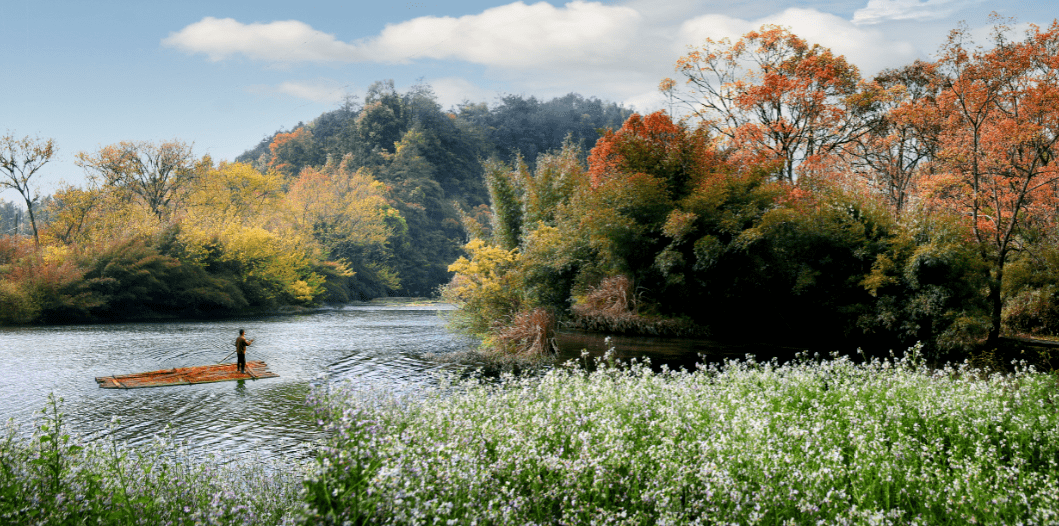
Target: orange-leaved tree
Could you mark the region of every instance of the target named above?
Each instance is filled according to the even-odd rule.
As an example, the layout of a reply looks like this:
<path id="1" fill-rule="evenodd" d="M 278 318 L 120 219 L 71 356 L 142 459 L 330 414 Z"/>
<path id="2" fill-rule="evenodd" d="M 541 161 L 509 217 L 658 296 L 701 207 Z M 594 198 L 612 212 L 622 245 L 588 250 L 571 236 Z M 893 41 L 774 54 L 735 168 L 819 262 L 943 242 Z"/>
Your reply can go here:
<path id="1" fill-rule="evenodd" d="M 937 82 L 936 65 L 918 60 L 913 64 L 879 73 L 871 82 L 870 94 L 862 99 L 861 111 L 867 127 L 865 133 L 860 135 L 849 152 L 852 171 L 862 183 L 884 199 L 895 216 L 899 216 L 916 196 L 921 172 L 930 171 L 937 154 L 941 118 L 936 102 L 937 93 L 940 88 Z"/>
<path id="2" fill-rule="evenodd" d="M 1054 161 L 1059 139 L 1059 21 L 1045 31 L 1033 25 L 1022 41 L 1009 40 L 1010 28 L 1002 23 L 996 24 L 990 48 L 973 47 L 966 29 L 955 29 L 942 47 L 937 66 L 943 85 L 937 101 L 941 114 L 945 116 L 939 138 L 939 170 L 929 181 L 930 196 L 936 203 L 956 210 L 967 219 L 980 253 L 990 264 L 988 293 L 991 311 L 991 325 L 987 343 L 995 346 L 1001 330 L 1002 288 L 1005 265 L 1014 253 L 1022 248 L 1026 228 L 1032 224 L 1053 223 L 1059 167 Z"/>
<path id="3" fill-rule="evenodd" d="M 305 126 L 301 126 L 288 133 L 277 133 L 269 145 L 270 157 L 268 169 L 282 174 L 287 177 L 293 177 L 304 167 L 318 164 L 318 154 L 313 145 L 313 135 Z"/>
<path id="4" fill-rule="evenodd" d="M 847 107 L 850 98 L 858 94 L 861 84 L 858 69 L 843 57 L 820 45 L 811 45 L 782 27 L 768 25 L 746 34 L 734 43 L 727 39 L 717 41 L 710 39 L 678 60 L 675 68 L 686 80 L 688 91 L 678 90 L 676 81 L 666 78 L 659 87 L 705 122 L 711 131 L 727 139 L 727 145 L 752 161 L 780 160 L 779 179 L 794 182 L 800 174 L 810 174 L 825 169 L 842 148 L 863 132 L 864 127 L 856 112 Z"/>
<path id="5" fill-rule="evenodd" d="M 588 158 L 590 189 L 577 205 L 580 210 L 579 230 L 584 231 L 604 273 L 628 275 L 649 300 L 665 302 L 676 312 L 697 301 L 695 297 L 709 284 L 707 278 L 732 242 L 775 203 L 779 190 L 765 181 L 772 165 L 737 164 L 717 150 L 707 130 L 702 127 L 690 129 L 684 125 L 675 123 L 663 112 L 645 116 L 632 115 L 619 131 L 607 132 L 597 143 Z"/>

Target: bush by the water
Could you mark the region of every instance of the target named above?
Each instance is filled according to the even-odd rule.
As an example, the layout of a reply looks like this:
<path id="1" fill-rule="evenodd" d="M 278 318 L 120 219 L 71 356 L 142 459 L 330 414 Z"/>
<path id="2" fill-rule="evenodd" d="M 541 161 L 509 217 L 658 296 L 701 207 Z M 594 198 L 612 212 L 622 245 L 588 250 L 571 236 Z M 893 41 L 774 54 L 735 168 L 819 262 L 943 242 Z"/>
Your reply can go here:
<path id="1" fill-rule="evenodd" d="M 504 377 L 498 384 L 467 381 L 447 385 L 431 395 L 402 400 L 368 397 L 352 388 L 315 392 L 316 405 L 332 430 L 330 441 L 320 452 L 315 473 L 307 480 L 309 523 L 462 524 L 1055 524 L 1059 519 L 1059 412 L 1055 411 L 1056 377 L 1024 368 L 1012 375 L 987 375 L 962 364 L 929 371 L 913 358 L 855 364 L 845 357 L 821 362 L 806 358 L 792 364 L 732 362 L 695 371 L 653 373 L 648 365 L 603 366 L 590 373 L 573 363 L 538 377 Z"/>

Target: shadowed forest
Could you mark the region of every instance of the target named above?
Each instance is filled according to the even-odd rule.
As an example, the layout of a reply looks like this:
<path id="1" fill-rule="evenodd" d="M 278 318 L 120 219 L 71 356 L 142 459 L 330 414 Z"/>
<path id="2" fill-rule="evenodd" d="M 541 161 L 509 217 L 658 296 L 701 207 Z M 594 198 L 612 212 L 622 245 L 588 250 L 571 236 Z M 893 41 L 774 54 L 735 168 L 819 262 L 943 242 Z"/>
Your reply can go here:
<path id="1" fill-rule="evenodd" d="M 5 232 L 19 219 L 23 230 L 0 240 L 0 321 L 60 323 L 151 316 L 200 316 L 394 296 L 441 296 L 462 307 L 453 324 L 496 350 L 519 354 L 548 352 L 557 326 L 625 333 L 766 339 L 882 350 L 922 343 L 930 359 L 958 356 L 1007 334 L 1054 335 L 1057 329 L 1059 174 L 1053 161 L 1059 139 L 1059 24 L 1017 35 L 999 19 L 992 40 L 978 47 L 962 29 L 953 31 L 933 62 L 920 61 L 867 78 L 841 56 L 777 27 L 765 26 L 736 41 L 708 41 L 677 61 L 674 78 L 660 82 L 671 108 L 644 116 L 608 102 L 573 94 L 547 101 L 507 95 L 492 106 L 467 102 L 445 112 L 427 84 L 400 93 L 387 81 L 310 122 L 276 132 L 230 163 L 196 156 L 186 142 L 124 142 L 77 155 L 90 180 L 86 187 L 67 186 L 49 196 L 33 195 L 27 178 L 54 154 L 52 140 L 4 138 L 4 184 L 21 192 L 27 206 L 0 205 Z"/>

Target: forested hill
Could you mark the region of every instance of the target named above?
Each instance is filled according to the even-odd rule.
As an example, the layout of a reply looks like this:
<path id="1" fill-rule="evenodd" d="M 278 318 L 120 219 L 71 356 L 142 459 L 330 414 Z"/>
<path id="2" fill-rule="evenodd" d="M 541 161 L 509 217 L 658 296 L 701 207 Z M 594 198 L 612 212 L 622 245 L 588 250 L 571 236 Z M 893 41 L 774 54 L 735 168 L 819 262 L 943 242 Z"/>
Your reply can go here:
<path id="1" fill-rule="evenodd" d="M 257 170 L 279 172 L 290 182 L 306 169 L 344 162 L 347 171 L 360 171 L 383 183 L 386 200 L 399 213 L 390 219 L 391 234 L 383 249 L 368 254 L 355 245 L 332 250 L 331 256 L 350 262 L 355 274 L 353 296 L 362 298 L 387 294 L 429 296 L 448 279 L 447 266 L 457 259 L 465 234 L 461 217 L 484 214 L 488 208 L 488 194 L 484 183 L 482 161 L 492 158 L 510 162 L 520 155 L 531 166 L 538 153 L 559 149 L 567 138 L 589 150 L 604 129 L 618 129 L 632 112 L 616 104 L 572 94 L 546 101 L 518 95 L 503 96 L 497 105 L 466 102 L 447 112 L 440 107 L 430 86 L 421 83 L 400 94 L 391 81 L 379 81 L 368 88 L 362 103 L 350 97 L 341 107 L 287 131 L 281 129 L 238 157 L 235 161 L 251 163 Z"/>

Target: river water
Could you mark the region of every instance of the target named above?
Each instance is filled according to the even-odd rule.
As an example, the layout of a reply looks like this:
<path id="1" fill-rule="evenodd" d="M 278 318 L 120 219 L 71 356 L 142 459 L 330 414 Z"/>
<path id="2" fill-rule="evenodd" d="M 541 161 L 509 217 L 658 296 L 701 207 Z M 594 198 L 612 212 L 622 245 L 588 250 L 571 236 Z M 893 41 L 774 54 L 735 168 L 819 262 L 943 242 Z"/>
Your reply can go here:
<path id="1" fill-rule="evenodd" d="M 435 381 L 437 370 L 462 366 L 436 357 L 466 350 L 475 343 L 445 330 L 446 304 L 361 304 L 305 314 L 213 321 L 153 322 L 94 325 L 0 328 L 0 415 L 28 433 L 51 392 L 64 399 L 63 408 L 72 431 L 81 435 L 109 436 L 134 445 L 143 443 L 170 426 L 173 436 L 196 448 L 221 455 L 242 456 L 248 453 L 269 457 L 299 454 L 319 433 L 305 400 L 313 383 L 344 381 L 398 392 L 419 389 Z M 242 327 L 255 341 L 248 351 L 248 360 L 263 360 L 279 378 L 127 390 L 98 388 L 96 377 L 216 363 L 234 349 L 233 341 Z M 108 425 L 117 416 L 120 425 Z"/>
<path id="2" fill-rule="evenodd" d="M 310 313 L 212 321 L 151 322 L 41 327 L 0 328 L 0 416 L 29 433 L 50 392 L 64 399 L 63 408 L 72 432 L 93 437 L 109 436 L 136 446 L 171 427 L 172 436 L 203 452 L 234 457 L 250 455 L 268 458 L 302 456 L 320 432 L 305 401 L 314 383 L 350 381 L 356 387 L 406 394 L 433 384 L 442 369 L 467 369 L 481 366 L 469 352 L 477 343 L 446 331 L 446 317 L 453 307 L 439 303 L 375 302 Z M 248 352 L 248 360 L 263 360 L 278 378 L 126 390 L 100 388 L 94 378 L 215 363 L 234 350 L 233 341 L 242 327 L 254 341 Z M 602 335 L 566 333 L 560 336 L 561 360 L 579 357 L 582 348 L 599 357 L 610 346 L 617 346 L 619 359 L 645 356 L 671 367 L 693 367 L 703 354 L 718 360 L 754 351 L 704 341 L 620 338 L 605 342 Z"/>

